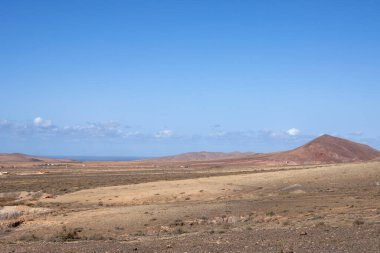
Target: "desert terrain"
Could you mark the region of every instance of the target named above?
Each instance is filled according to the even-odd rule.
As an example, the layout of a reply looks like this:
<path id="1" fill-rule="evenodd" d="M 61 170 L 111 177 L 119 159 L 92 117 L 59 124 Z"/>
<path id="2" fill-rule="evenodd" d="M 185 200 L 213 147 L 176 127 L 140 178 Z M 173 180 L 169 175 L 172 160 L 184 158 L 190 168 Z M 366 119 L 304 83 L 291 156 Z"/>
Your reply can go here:
<path id="1" fill-rule="evenodd" d="M 1 162 L 0 191 L 0 252 L 380 252 L 380 164 L 377 151 L 367 146 L 324 136 L 297 149 L 283 153 L 235 155 L 223 158 L 221 154 L 217 154 L 219 160 L 213 160 L 213 155 L 201 155 L 202 159 L 192 159 L 192 155 L 181 155 L 180 159 L 175 158 L 127 162 L 84 162 L 66 161 L 46 162 L 25 160 L 17 162 L 13 160 Z"/>

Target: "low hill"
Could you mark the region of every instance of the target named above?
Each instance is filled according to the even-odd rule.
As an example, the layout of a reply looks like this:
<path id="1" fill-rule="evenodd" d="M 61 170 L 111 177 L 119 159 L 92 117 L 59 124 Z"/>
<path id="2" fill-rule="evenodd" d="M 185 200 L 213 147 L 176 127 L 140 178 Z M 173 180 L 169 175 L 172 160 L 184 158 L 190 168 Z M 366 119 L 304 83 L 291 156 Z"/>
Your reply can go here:
<path id="1" fill-rule="evenodd" d="M 176 162 L 193 161 L 207 161 L 214 160 L 231 159 L 235 159 L 249 156 L 255 154 L 253 153 L 231 152 L 230 153 L 218 152 L 207 152 L 203 151 L 201 152 L 192 152 L 180 154 L 172 156 L 168 156 L 151 159 L 147 160 L 154 161 Z"/>
<path id="2" fill-rule="evenodd" d="M 62 162 L 66 162 L 69 160 L 60 160 L 51 158 L 41 157 L 37 157 L 19 153 L 13 153 L 9 154 L 0 154 L 0 162 L 3 163 L 10 163 L 29 162 L 42 162 L 47 163 Z"/>

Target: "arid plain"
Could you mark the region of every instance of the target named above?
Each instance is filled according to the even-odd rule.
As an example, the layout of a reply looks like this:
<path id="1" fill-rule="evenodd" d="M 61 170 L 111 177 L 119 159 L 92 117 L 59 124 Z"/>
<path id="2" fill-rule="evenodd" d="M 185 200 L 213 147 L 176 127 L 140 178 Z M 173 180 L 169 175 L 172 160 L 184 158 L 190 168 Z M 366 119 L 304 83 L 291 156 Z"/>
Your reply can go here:
<path id="1" fill-rule="evenodd" d="M 318 150 L 317 157 L 325 160 L 313 160 L 314 164 L 300 164 L 304 156 L 283 153 L 272 155 L 267 164 L 262 163 L 264 155 L 249 154 L 248 158 L 234 155 L 225 159 L 213 160 L 201 153 L 202 158 L 184 159 L 158 159 L 129 162 L 85 162 L 53 161 L 2 162 L 0 181 L 0 228 L 1 252 L 380 252 L 380 159 L 374 158 L 361 160 L 356 158 L 349 162 L 325 162 L 327 157 L 349 159 L 341 152 L 331 153 L 331 146 L 368 155 L 366 147 L 336 139 L 324 137 L 302 147 L 300 154 Z"/>

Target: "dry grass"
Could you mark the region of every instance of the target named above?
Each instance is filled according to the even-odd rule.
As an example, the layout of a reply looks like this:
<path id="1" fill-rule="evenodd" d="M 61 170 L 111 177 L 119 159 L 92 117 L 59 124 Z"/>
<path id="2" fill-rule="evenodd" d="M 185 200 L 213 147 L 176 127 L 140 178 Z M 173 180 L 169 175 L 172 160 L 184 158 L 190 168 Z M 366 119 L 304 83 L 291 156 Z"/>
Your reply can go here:
<path id="1" fill-rule="evenodd" d="M 380 163 L 360 163 L 284 169 L 275 168 L 271 171 L 264 167 L 262 172 L 238 168 L 226 175 L 215 174 L 211 177 L 206 172 L 201 179 L 197 170 L 192 171 L 194 179 L 164 180 L 151 182 L 119 186 L 97 187 L 82 190 L 79 188 L 54 198 L 41 199 L 37 202 L 27 202 L 36 207 L 50 207 L 51 213 L 35 213 L 34 219 L 24 223 L 16 229 L 12 228 L 0 238 L 4 241 L 22 240 L 27 241 L 43 240 L 60 241 L 83 240 L 129 240 L 135 237 L 142 240 L 148 238 L 164 236 L 175 237 L 180 235 L 184 237 L 203 233 L 221 235 L 236 231 L 250 232 L 271 229 L 294 229 L 298 227 L 309 227 L 327 230 L 331 227 L 347 227 L 358 228 L 355 217 L 365 217 L 365 224 L 359 228 L 373 224 L 377 216 L 376 211 L 380 209 L 376 201 L 379 190 L 375 183 L 380 174 Z M 20 218 L 33 212 L 8 212 L 4 218 Z M 133 176 L 145 178 L 148 174 L 135 170 Z M 72 180 L 74 173 L 61 181 Z M 98 170 L 98 179 L 106 181 L 108 176 L 101 178 Z M 293 190 L 294 185 L 303 192 Z M 60 177 L 51 172 L 49 176 Z M 113 170 L 112 173 L 125 173 Z M 112 182 L 103 182 L 102 184 L 112 184 Z M 47 238 L 44 234 L 53 235 Z M 83 174 L 77 178 L 82 180 Z M 156 173 L 162 173 L 159 169 Z"/>

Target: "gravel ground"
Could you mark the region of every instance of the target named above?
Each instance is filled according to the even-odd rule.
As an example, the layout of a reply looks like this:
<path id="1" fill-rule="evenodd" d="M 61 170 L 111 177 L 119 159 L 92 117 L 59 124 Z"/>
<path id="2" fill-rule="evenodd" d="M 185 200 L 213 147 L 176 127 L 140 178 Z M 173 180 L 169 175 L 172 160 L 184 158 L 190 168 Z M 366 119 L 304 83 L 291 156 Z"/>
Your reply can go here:
<path id="1" fill-rule="evenodd" d="M 46 243 L 40 242 L 9 244 L 5 244 L 1 245 L 1 252 L 28 253 L 38 252 L 65 253 L 77 253 L 134 252 L 186 252 L 190 253 L 211 252 L 272 252 L 276 253 L 285 252 L 329 252 L 333 253 L 342 252 L 380 252 L 380 225 L 365 225 L 340 228 L 334 228 L 325 226 L 321 227 L 290 229 L 244 230 L 232 231 L 222 234 L 212 234 L 208 233 L 196 234 L 186 234 L 179 236 L 170 238 L 154 237 L 143 237 L 131 242 L 109 241 L 80 241 L 61 243 Z"/>

